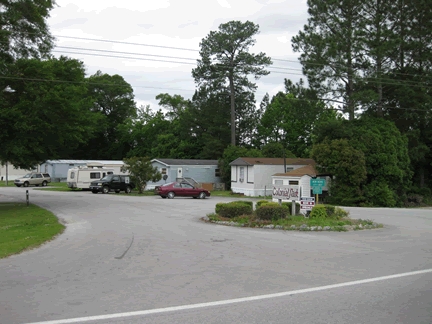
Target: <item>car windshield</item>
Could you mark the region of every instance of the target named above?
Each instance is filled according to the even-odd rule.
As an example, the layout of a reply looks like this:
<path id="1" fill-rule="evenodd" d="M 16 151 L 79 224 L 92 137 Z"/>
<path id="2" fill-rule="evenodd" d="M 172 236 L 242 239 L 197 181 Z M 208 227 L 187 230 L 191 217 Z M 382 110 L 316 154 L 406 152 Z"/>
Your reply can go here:
<path id="1" fill-rule="evenodd" d="M 108 175 L 104 177 L 100 180 L 105 181 L 110 181 L 112 179 L 113 175 Z"/>
<path id="2" fill-rule="evenodd" d="M 24 178 L 30 178 L 31 176 L 31 174 L 26 174 L 26 175 L 22 177 Z"/>
<path id="3" fill-rule="evenodd" d="M 163 184 L 161 187 L 169 186 L 173 184 L 173 182 L 169 182 L 171 183 Z"/>

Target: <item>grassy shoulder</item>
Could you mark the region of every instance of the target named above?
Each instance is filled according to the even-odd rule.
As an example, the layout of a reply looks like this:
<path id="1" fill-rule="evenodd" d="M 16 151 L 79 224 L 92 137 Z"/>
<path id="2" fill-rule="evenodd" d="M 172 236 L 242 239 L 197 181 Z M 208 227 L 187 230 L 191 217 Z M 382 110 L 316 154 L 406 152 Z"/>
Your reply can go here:
<path id="1" fill-rule="evenodd" d="M 28 206 L 24 203 L 0 203 L 0 258 L 4 258 L 41 245 L 46 242 L 51 240 L 65 229 L 64 225 L 60 224 L 56 216 L 52 213 L 40 207 L 31 204 Z"/>
<path id="2" fill-rule="evenodd" d="M 259 228 L 264 228 L 290 230 L 313 231 L 340 231 L 359 230 L 377 228 L 382 228 L 383 224 L 378 224 L 371 220 L 353 219 L 349 217 L 349 212 L 341 208 L 328 205 L 319 205 L 314 207 L 308 217 L 300 214 L 292 215 L 290 213 L 291 209 L 288 203 L 279 204 L 262 200 L 258 202 L 255 210 L 253 210 L 253 203 L 249 202 L 241 201 L 226 203 L 218 203 L 216 206 L 216 212 L 208 215 L 203 220 L 214 223 L 232 226 Z M 297 206 L 298 214 L 300 205 Z"/>

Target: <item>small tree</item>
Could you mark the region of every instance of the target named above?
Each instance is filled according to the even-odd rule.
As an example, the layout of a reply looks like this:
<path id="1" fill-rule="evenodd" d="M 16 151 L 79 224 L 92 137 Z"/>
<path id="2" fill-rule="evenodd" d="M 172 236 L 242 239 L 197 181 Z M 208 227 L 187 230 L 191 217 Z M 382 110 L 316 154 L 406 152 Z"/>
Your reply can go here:
<path id="1" fill-rule="evenodd" d="M 149 181 L 155 182 L 160 181 L 162 177 L 161 173 L 157 169 L 157 168 L 152 166 L 150 158 L 146 157 L 134 157 L 126 159 L 122 160 L 126 164 L 120 168 L 122 172 L 129 172 L 130 176 L 132 180 L 136 185 L 140 194 L 141 194 Z"/>

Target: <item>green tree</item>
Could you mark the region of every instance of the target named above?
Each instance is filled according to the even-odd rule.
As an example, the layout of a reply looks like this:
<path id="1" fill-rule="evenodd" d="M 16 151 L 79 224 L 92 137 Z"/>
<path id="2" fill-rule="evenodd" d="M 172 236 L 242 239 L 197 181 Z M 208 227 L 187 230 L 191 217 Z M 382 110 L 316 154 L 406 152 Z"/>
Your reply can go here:
<path id="1" fill-rule="evenodd" d="M 123 160 L 124 164 L 121 168 L 121 172 L 129 172 L 131 179 L 136 185 L 139 193 L 142 193 L 146 186 L 149 181 L 156 182 L 161 180 L 162 176 L 156 167 L 152 167 L 151 160 L 147 157 L 131 157 Z"/>
<path id="2" fill-rule="evenodd" d="M 345 139 L 353 149 L 362 152 L 364 155 L 366 166 L 367 178 L 361 189 L 362 189 L 365 198 L 364 203 L 379 206 L 384 206 L 393 207 L 393 203 L 400 205 L 404 203 L 411 185 L 412 173 L 410 169 L 410 161 L 408 153 L 408 141 L 406 137 L 400 133 L 394 123 L 378 118 L 363 116 L 361 118 L 353 121 L 334 121 L 321 124 L 317 130 L 317 136 L 315 141 L 315 145 L 328 141 Z M 370 192 L 380 192 L 376 187 L 382 188 L 388 188 L 388 190 L 381 192 L 382 196 L 374 196 Z M 347 192 L 347 199 L 354 199 L 355 197 L 349 195 L 354 193 Z M 324 166 L 330 168 L 330 165 Z"/>
<path id="3" fill-rule="evenodd" d="M 270 73 L 264 68 L 272 64 L 271 59 L 263 53 L 255 54 L 249 53 L 249 49 L 257 42 L 253 37 L 259 33 L 259 26 L 249 21 L 243 23 L 239 21 L 231 21 L 220 25 L 218 31 L 211 31 L 208 36 L 201 41 L 200 46 L 200 53 L 201 59 L 198 60 L 197 68 L 192 70 L 192 74 L 198 86 L 205 86 L 213 90 L 225 87 L 227 82 L 230 90 L 230 107 L 231 145 L 236 145 L 236 88 L 240 88 L 246 91 L 256 91 L 256 84 L 250 81 L 248 77 L 253 76 L 257 79 L 264 75 L 268 75 Z"/>
<path id="4" fill-rule="evenodd" d="M 89 139 L 88 144 L 81 147 L 79 151 L 75 153 L 75 158 L 94 159 L 123 159 L 131 148 L 130 142 L 121 142 L 120 139 L 124 138 L 124 134 L 119 133 L 125 129 L 121 125 L 137 116 L 137 110 L 132 87 L 119 75 L 109 75 L 98 71 L 93 75 L 88 78 L 88 95 L 91 99 L 93 103 L 91 110 L 94 113 L 102 116 L 102 121 L 98 124 L 94 137 Z"/>
<path id="5" fill-rule="evenodd" d="M 93 132 L 100 120 L 99 116 L 94 114 L 90 110 L 91 102 L 88 97 L 85 81 L 85 68 L 81 61 L 63 57 L 41 61 L 37 59 L 18 59 L 11 67 L 10 72 L 15 78 L 10 80 L 9 84 L 11 91 L 0 93 L 0 142 L 2 146 L 0 153 L 0 161 L 7 161 L 22 168 L 28 169 L 48 159 L 68 158 L 78 146 L 85 144 L 88 138 Z M 47 81 L 35 81 L 40 78 Z"/>
<path id="6" fill-rule="evenodd" d="M 318 100 L 317 93 L 311 89 L 305 87 L 302 79 L 298 84 L 294 84 L 289 80 L 285 79 L 285 92 L 280 92 L 276 94 L 266 106 L 258 125 L 258 136 L 263 144 L 275 142 L 281 143 L 285 149 L 290 151 L 295 155 L 301 157 L 308 157 L 312 146 L 312 135 L 315 125 L 323 118 L 328 119 L 336 115 L 333 112 L 329 111 L 323 102 Z"/>
<path id="7" fill-rule="evenodd" d="M 331 203 L 338 203 L 344 205 L 355 205 L 364 201 L 362 186 L 367 181 L 367 176 L 365 156 L 363 152 L 352 147 L 347 139 L 336 139 L 332 140 L 326 139 L 324 141 L 314 146 L 311 153 L 311 157 L 315 160 L 319 172 L 332 175 L 334 179 L 330 184 L 330 195 Z"/>
<path id="8" fill-rule="evenodd" d="M 365 39 L 362 34 L 365 25 L 363 5 L 363 1 L 345 0 L 308 0 L 308 11 L 309 15 L 308 22 L 298 34 L 292 38 L 292 47 L 295 52 L 301 52 L 300 61 L 303 66 L 303 71 L 306 75 L 312 88 L 318 90 L 321 96 L 325 96 L 335 99 L 342 98 L 342 108 L 349 116 L 350 121 L 354 119 L 360 98 L 364 97 L 356 89 L 367 64 L 365 57 Z"/>
<path id="9" fill-rule="evenodd" d="M 11 64 L 16 58 L 37 58 L 46 57 L 49 53 L 53 46 L 53 38 L 49 32 L 47 21 L 50 11 L 55 7 L 55 1 L 47 0 L 22 0 L 18 1 L 2 0 L 0 4 L 0 73 L 6 63 Z"/>

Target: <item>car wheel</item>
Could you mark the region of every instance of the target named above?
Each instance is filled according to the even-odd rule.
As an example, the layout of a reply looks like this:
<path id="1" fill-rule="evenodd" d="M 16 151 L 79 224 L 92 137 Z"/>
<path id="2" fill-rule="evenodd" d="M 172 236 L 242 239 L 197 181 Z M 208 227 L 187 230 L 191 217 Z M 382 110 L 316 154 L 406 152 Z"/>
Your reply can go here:
<path id="1" fill-rule="evenodd" d="M 24 182 L 23 186 L 26 187 L 30 186 L 29 185 L 29 183 L 28 182 Z"/>
<path id="2" fill-rule="evenodd" d="M 103 195 L 104 194 L 108 194 L 109 192 L 109 187 L 108 186 L 104 186 L 102 190 Z"/>
<path id="3" fill-rule="evenodd" d="M 205 192 L 201 192 L 199 195 L 200 200 L 201 199 L 205 199 L 207 196 Z"/>
<path id="4" fill-rule="evenodd" d="M 42 186 L 45 186 L 43 187 L 47 186 L 47 181 L 43 181 L 42 184 Z"/>
<path id="5" fill-rule="evenodd" d="M 127 186 L 125 190 L 126 195 L 127 194 L 131 193 L 131 187 L 129 186 Z"/>
<path id="6" fill-rule="evenodd" d="M 99 192 L 96 190 L 92 190 L 93 195 L 94 194 L 97 194 Z"/>
<path id="7" fill-rule="evenodd" d="M 116 188 L 115 193 L 120 193 L 120 191 L 121 190 L 117 189 Z"/>
<path id="8" fill-rule="evenodd" d="M 173 199 L 175 197 L 175 193 L 173 192 L 169 192 L 167 195 L 167 196 L 169 199 Z"/>

